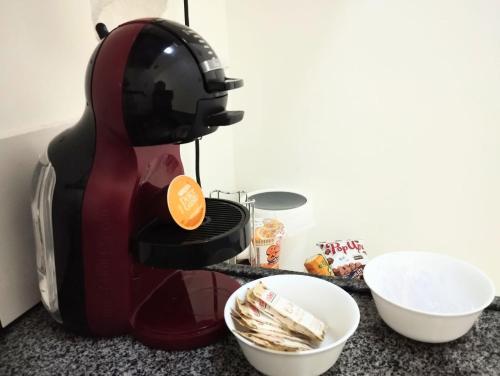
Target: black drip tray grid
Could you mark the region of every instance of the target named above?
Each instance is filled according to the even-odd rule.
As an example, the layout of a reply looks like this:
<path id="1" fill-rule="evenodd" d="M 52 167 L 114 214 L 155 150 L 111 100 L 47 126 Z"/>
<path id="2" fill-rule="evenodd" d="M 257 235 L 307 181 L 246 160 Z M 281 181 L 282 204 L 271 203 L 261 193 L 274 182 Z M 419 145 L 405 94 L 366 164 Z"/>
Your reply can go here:
<path id="1" fill-rule="evenodd" d="M 244 206 L 232 201 L 218 199 L 206 198 L 206 216 L 201 226 L 194 230 L 184 230 L 174 223 L 166 223 L 159 220 L 155 220 L 141 229 L 134 240 L 133 249 L 134 256 L 138 262 L 146 265 L 161 268 L 190 269 L 197 268 L 221 262 L 233 257 L 243 251 L 250 243 L 251 238 L 249 216 L 249 212 Z"/>

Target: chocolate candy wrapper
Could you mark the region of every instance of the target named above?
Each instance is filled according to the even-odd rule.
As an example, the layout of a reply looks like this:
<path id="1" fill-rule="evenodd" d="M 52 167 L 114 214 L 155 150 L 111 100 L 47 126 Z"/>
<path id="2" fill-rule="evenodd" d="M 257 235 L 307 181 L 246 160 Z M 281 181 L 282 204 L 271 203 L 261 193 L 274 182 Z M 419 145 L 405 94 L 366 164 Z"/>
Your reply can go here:
<path id="1" fill-rule="evenodd" d="M 317 248 L 318 254 L 306 260 L 304 265 L 310 274 L 327 275 L 345 278 L 352 278 L 363 279 L 363 269 L 368 260 L 366 251 L 362 242 L 358 240 L 338 240 L 329 242 L 317 242 Z M 325 265 L 325 261 L 328 266 Z"/>
<path id="2" fill-rule="evenodd" d="M 321 253 L 313 256 L 305 261 L 304 265 L 307 271 L 311 274 L 321 275 L 326 276 L 333 276 L 333 273 L 329 264 L 325 256 Z"/>

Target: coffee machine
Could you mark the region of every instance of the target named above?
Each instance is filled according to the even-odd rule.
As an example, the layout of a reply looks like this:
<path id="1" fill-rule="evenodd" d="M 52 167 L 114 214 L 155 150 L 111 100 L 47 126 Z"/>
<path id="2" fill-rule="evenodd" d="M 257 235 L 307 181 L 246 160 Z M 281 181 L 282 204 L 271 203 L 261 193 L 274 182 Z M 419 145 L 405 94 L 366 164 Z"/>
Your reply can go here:
<path id="1" fill-rule="evenodd" d="M 166 349 L 187 349 L 209 344 L 224 334 L 223 308 L 228 296 L 239 287 L 238 282 L 223 274 L 197 269 L 232 258 L 250 244 L 249 214 L 246 208 L 235 202 L 206 198 L 206 217 L 200 227 L 192 231 L 185 230 L 173 223 L 163 221 L 159 212 L 164 206 L 159 204 L 171 180 L 184 172 L 178 145 L 196 140 L 217 130 L 219 126 L 228 126 L 241 120 L 244 112 L 226 110 L 228 91 L 243 86 L 242 80 L 227 78 L 216 54 L 203 38 L 187 26 L 161 19 L 142 19 L 124 23 L 109 33 L 101 24 L 98 31 L 102 39 L 91 57 L 86 74 L 86 108 L 79 122 L 53 139 L 35 170 L 32 209 L 37 250 L 37 265 L 42 302 L 53 318 L 70 330 L 94 336 L 110 336 L 130 333 L 148 346 Z"/>

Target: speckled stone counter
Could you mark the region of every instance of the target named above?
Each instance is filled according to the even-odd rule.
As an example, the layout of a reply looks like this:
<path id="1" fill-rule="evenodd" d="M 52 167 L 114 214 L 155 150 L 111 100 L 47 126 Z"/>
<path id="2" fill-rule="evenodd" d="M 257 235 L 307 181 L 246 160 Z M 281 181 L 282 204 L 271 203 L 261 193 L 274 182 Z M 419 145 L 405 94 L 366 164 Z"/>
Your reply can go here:
<path id="1" fill-rule="evenodd" d="M 209 346 L 191 351 L 169 352 L 150 349 L 128 336 L 101 339 L 80 337 L 67 332 L 54 322 L 40 305 L 0 332 L 0 375 L 57 375 L 61 374 L 138 375 L 258 375 L 242 354 L 234 338 L 230 335 L 219 342 Z M 331 279 L 335 283 L 348 290 L 359 305 L 361 320 L 357 331 L 348 341 L 338 361 L 326 374 L 331 375 L 500 375 L 500 301 L 497 297 L 494 303 L 485 311 L 469 333 L 460 339 L 447 344 L 433 345 L 416 342 L 401 336 L 385 325 L 378 316 L 370 294 L 364 283 Z M 273 272 L 232 265 L 218 265 L 210 268 L 236 276 L 241 282 L 280 272 Z"/>

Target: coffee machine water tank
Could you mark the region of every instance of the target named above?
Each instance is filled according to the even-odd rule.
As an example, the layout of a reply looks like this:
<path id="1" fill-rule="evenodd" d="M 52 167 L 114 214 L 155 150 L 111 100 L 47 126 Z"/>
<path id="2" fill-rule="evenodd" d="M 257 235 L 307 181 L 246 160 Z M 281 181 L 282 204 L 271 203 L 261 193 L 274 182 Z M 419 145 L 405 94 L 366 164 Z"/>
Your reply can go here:
<path id="1" fill-rule="evenodd" d="M 37 270 L 41 300 L 46 309 L 56 321 L 61 322 L 61 319 L 58 306 L 56 276 L 54 254 L 54 243 L 52 229 L 52 198 L 56 180 L 55 171 L 50 162 L 46 153 L 40 158 L 34 174 L 37 179 L 34 183 L 32 202 L 31 207 L 33 220 L 36 251 L 36 260 Z"/>

